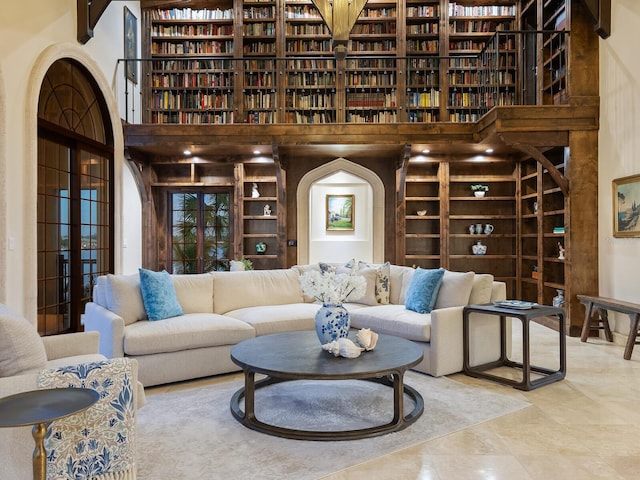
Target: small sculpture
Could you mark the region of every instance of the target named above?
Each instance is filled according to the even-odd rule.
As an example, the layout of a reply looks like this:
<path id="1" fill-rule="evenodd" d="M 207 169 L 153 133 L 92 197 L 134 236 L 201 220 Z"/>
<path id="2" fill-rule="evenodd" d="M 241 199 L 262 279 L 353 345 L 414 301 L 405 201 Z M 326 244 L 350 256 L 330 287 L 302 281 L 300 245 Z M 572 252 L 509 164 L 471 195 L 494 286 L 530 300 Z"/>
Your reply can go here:
<path id="1" fill-rule="evenodd" d="M 367 351 L 370 351 L 374 349 L 377 343 L 378 339 L 378 334 L 372 331 L 368 328 L 362 328 L 356 335 L 356 339 L 357 343 Z"/>
<path id="2" fill-rule="evenodd" d="M 565 249 L 559 241 L 558 243 L 558 250 L 559 254 L 558 255 L 558 259 L 565 259 Z"/>
<path id="3" fill-rule="evenodd" d="M 257 183 L 254 182 L 252 185 L 252 190 L 251 197 L 254 198 L 259 198 L 260 196 L 260 192 L 259 194 Z"/>
<path id="4" fill-rule="evenodd" d="M 259 255 L 263 255 L 266 253 L 267 249 L 267 244 L 263 242 L 259 242 L 255 245 L 256 253 Z"/>
<path id="5" fill-rule="evenodd" d="M 485 255 L 487 250 L 487 246 L 483 244 L 482 244 L 481 240 L 478 240 L 476 244 L 472 246 L 472 251 L 474 255 Z"/>
<path id="6" fill-rule="evenodd" d="M 263 215 L 266 216 L 271 216 L 271 210 L 269 204 L 266 204 L 263 209 Z"/>
<path id="7" fill-rule="evenodd" d="M 354 342 L 347 338 L 340 338 L 326 344 L 322 345 L 322 349 L 331 353 L 335 356 L 341 356 L 347 358 L 357 358 L 362 352 L 365 348 L 358 347 Z"/>
<path id="8" fill-rule="evenodd" d="M 475 230 L 475 225 L 473 224 L 472 223 L 469 227 L 469 233 L 472 235 L 476 233 Z"/>

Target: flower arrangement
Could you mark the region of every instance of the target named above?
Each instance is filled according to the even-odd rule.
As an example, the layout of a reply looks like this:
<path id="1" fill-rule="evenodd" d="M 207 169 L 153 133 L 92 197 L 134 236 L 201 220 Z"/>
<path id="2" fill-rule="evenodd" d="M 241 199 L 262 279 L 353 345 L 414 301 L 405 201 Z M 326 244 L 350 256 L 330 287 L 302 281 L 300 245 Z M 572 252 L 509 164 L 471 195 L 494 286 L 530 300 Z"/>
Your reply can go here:
<path id="1" fill-rule="evenodd" d="M 471 190 L 475 192 L 478 191 L 487 192 L 489 189 L 488 185 L 482 184 L 474 184 L 470 186 Z"/>
<path id="2" fill-rule="evenodd" d="M 338 274 L 333 271 L 326 272 L 314 271 L 316 270 L 305 273 L 301 277 L 301 284 L 304 294 L 313 297 L 324 304 L 335 304 L 339 305 L 349 300 L 356 300 L 364 296 L 366 292 L 366 281 L 364 277 L 356 273 L 342 273 Z"/>

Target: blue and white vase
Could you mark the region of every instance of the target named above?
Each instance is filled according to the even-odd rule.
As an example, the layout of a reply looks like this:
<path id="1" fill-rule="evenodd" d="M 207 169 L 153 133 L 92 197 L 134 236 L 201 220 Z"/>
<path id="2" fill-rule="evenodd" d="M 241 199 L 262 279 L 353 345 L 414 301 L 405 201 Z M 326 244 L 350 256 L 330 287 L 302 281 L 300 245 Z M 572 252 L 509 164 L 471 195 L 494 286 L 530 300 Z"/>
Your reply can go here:
<path id="1" fill-rule="evenodd" d="M 347 337 L 350 329 L 350 317 L 348 312 L 342 304 L 323 304 L 315 315 L 315 329 L 321 344 L 323 345 L 339 338 Z"/>

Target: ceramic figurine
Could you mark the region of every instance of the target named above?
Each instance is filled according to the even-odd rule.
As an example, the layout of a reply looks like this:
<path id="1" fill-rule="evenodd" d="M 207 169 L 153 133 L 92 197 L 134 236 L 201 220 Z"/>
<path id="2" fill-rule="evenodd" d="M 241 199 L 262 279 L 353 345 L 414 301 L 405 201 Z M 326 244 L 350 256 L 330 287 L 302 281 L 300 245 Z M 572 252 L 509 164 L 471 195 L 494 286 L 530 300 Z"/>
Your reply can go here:
<path id="1" fill-rule="evenodd" d="M 263 215 L 266 216 L 271 216 L 271 210 L 269 204 L 266 204 L 263 209 Z"/>
<path id="2" fill-rule="evenodd" d="M 263 242 L 258 242 L 255 246 L 257 254 L 262 255 L 266 253 L 267 249 L 267 244 Z"/>
<path id="3" fill-rule="evenodd" d="M 484 228 L 484 232 L 486 235 L 490 235 L 494 230 L 494 226 L 491 224 L 486 224 Z"/>
<path id="4" fill-rule="evenodd" d="M 254 198 L 259 198 L 260 196 L 260 192 L 259 194 L 257 183 L 253 183 L 252 186 L 252 190 L 251 197 Z"/>
<path id="5" fill-rule="evenodd" d="M 559 241 L 558 243 L 558 250 L 559 254 L 558 255 L 558 259 L 565 259 L 565 249 Z"/>

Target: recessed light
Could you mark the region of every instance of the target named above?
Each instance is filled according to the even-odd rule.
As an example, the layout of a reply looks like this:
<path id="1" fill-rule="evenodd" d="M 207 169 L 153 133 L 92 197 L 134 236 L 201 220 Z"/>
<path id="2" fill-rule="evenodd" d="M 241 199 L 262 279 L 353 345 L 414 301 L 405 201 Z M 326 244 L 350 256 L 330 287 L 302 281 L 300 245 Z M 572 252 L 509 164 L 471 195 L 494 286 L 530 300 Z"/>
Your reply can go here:
<path id="1" fill-rule="evenodd" d="M 488 148 L 484 151 L 487 153 L 493 153 L 494 151 L 494 149 L 492 148 Z"/>
<path id="2" fill-rule="evenodd" d="M 189 156 L 191 155 L 191 151 L 189 150 L 185 150 L 184 149 L 183 154 Z"/>
<path id="3" fill-rule="evenodd" d="M 259 155 L 261 152 L 258 150 L 254 150 L 253 153 L 255 155 Z"/>
<path id="4" fill-rule="evenodd" d="M 430 150 L 429 149 L 426 149 L 422 150 L 423 155 L 424 154 L 426 154 L 430 153 Z"/>

